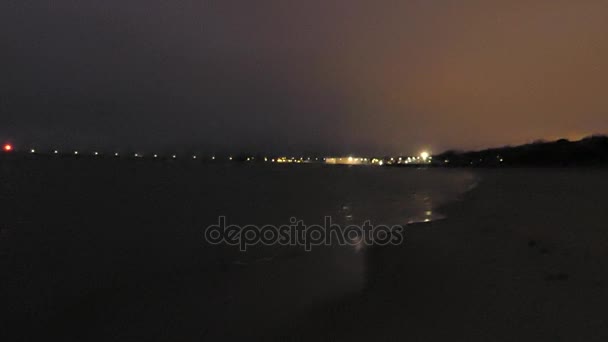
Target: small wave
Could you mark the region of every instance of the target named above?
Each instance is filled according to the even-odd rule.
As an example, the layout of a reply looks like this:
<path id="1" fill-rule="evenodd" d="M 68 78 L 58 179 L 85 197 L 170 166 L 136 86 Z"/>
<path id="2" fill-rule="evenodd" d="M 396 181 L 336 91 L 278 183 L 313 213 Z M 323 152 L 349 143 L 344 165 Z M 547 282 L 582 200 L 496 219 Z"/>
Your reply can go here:
<path id="1" fill-rule="evenodd" d="M 443 214 L 435 212 L 433 212 L 429 215 L 426 215 L 426 213 L 424 217 L 415 217 L 411 219 L 407 222 L 407 225 L 411 225 L 425 223 L 429 223 L 442 220 L 447 219 L 447 216 Z"/>

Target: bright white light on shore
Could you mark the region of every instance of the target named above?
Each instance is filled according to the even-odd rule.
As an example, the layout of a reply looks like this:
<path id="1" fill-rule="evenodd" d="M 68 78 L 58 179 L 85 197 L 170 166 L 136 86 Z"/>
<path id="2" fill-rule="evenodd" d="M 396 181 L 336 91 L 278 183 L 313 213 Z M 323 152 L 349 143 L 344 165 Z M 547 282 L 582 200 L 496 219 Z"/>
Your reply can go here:
<path id="1" fill-rule="evenodd" d="M 176 159 L 176 155 L 172 155 L 172 158 L 175 159 Z"/>
<path id="2" fill-rule="evenodd" d="M 192 158 L 195 159 L 198 157 L 195 155 L 194 154 Z"/>
<path id="3" fill-rule="evenodd" d="M 232 160 L 234 158 L 230 157 L 229 156 L 229 160 Z"/>
<path id="4" fill-rule="evenodd" d="M 215 156 L 212 156 L 211 159 L 214 160 L 215 160 Z"/>
<path id="5" fill-rule="evenodd" d="M 31 149 L 30 151 L 31 153 L 35 153 L 37 151 L 35 149 Z"/>
<path id="6" fill-rule="evenodd" d="M 420 153 L 420 157 L 424 160 L 427 160 L 429 158 L 430 154 L 428 152 L 424 151 L 425 152 Z"/>
<path id="7" fill-rule="evenodd" d="M 382 166 L 383 165 L 383 161 L 381 159 L 378 163 L 378 165 Z"/>
<path id="8" fill-rule="evenodd" d="M 94 152 L 94 155 L 97 156 L 100 154 L 98 152 Z"/>
<path id="9" fill-rule="evenodd" d="M 114 155 L 114 156 L 118 157 L 119 155 L 120 154 L 116 152 Z"/>
<path id="10" fill-rule="evenodd" d="M 58 150 L 54 150 L 53 152 L 54 154 L 58 154 L 59 153 Z"/>
<path id="11" fill-rule="evenodd" d="M 353 158 L 352 157 L 348 157 L 348 161 L 351 162 L 353 161 Z"/>
<path id="12" fill-rule="evenodd" d="M 79 152 L 78 151 L 74 151 L 74 154 L 77 155 L 78 155 Z"/>

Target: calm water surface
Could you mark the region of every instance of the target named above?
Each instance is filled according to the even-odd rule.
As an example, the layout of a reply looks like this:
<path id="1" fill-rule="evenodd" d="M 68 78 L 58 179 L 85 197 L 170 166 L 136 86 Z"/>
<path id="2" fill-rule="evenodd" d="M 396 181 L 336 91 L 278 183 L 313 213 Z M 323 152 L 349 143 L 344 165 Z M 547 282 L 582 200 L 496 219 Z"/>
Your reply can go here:
<path id="1" fill-rule="evenodd" d="M 307 253 L 300 248 L 256 247 L 243 254 L 233 247 L 207 245 L 203 238 L 203 230 L 223 215 L 232 224 L 287 224 L 292 216 L 311 224 L 321 223 L 326 215 L 339 224 L 360 224 L 369 219 L 374 224 L 403 224 L 441 218 L 435 207 L 456 199 L 476 182 L 475 176 L 467 170 L 418 169 L 308 165 L 216 165 L 115 161 L 73 160 L 4 162 L 0 166 L 0 203 L 2 210 L 0 221 L 0 260 L 2 317 L 13 328 L 6 331 L 7 337 L 19 330 L 32 338 L 54 336 L 69 339 L 103 340 L 114 335 L 151 339 L 172 338 L 180 334 L 191 336 L 224 336 L 228 325 L 238 326 L 241 334 L 262 333 L 284 318 L 303 311 L 324 301 L 362 291 L 366 283 L 366 251 L 345 247 L 319 248 Z"/>

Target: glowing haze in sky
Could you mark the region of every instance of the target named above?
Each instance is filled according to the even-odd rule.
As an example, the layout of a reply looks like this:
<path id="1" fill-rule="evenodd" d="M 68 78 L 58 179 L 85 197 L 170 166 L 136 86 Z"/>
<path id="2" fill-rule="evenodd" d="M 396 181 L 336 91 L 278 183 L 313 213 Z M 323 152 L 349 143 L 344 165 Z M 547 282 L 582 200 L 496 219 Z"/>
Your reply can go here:
<path id="1" fill-rule="evenodd" d="M 8 0 L 0 2 L 0 119 L 0 140 L 10 139 L 13 143 L 97 146 L 190 147 L 216 151 L 306 151 L 358 153 L 409 153 L 425 148 L 438 151 L 450 148 L 468 149 L 562 137 L 573 138 L 608 131 L 608 2 L 587 0 L 508 1 L 307 0 L 297 1 L 283 0 Z"/>

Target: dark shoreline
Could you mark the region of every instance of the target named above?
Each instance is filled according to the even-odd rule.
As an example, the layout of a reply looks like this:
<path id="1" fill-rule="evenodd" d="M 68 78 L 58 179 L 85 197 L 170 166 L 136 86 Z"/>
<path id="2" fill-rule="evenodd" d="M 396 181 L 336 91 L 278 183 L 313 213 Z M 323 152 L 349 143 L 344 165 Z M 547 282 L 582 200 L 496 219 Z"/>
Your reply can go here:
<path id="1" fill-rule="evenodd" d="M 608 191 L 608 180 L 596 185 L 593 180 L 602 180 L 608 176 L 604 171 L 591 170 L 580 175 L 572 175 L 570 169 L 551 170 L 484 171 L 479 186 L 465 194 L 461 200 L 438 208 L 449 219 L 410 226 L 405 245 L 369 249 L 367 257 L 368 272 L 365 290 L 321 306 L 300 318 L 296 326 L 284 329 L 282 337 L 304 335 L 306 340 L 384 341 L 402 339 L 421 341 L 604 341 L 608 336 L 608 326 L 604 325 L 605 309 L 608 304 L 608 277 L 605 273 L 608 257 L 605 247 L 608 242 L 608 232 L 602 228 L 608 220 L 608 213 L 597 204 L 597 197 Z M 567 186 L 562 179 L 570 179 L 589 192 L 587 197 L 580 197 L 576 186 Z M 518 183 L 527 174 L 538 182 L 532 184 Z M 545 191 L 556 186 L 559 196 L 555 197 Z M 577 215 L 586 215 L 582 221 Z"/>

